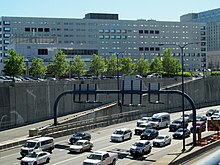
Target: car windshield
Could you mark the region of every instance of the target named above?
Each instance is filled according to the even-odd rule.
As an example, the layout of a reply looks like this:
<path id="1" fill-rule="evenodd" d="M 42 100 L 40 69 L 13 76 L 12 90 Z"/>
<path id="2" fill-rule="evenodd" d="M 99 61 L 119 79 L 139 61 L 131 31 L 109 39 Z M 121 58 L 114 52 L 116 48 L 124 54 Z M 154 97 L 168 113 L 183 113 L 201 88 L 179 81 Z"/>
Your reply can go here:
<path id="1" fill-rule="evenodd" d="M 208 109 L 208 113 L 213 113 L 214 111 L 214 109 L 210 109 L 209 111 Z"/>
<path id="2" fill-rule="evenodd" d="M 147 126 L 145 125 L 139 125 L 139 127 L 144 128 Z"/>
<path id="3" fill-rule="evenodd" d="M 162 136 L 157 136 L 156 139 L 157 139 L 161 140 L 165 138 Z"/>
<path id="4" fill-rule="evenodd" d="M 36 158 L 37 156 L 38 155 L 34 152 L 31 153 L 26 156 L 27 157 L 32 158 Z"/>
<path id="5" fill-rule="evenodd" d="M 80 137 L 84 134 L 80 133 L 77 133 L 72 136 L 74 137 Z"/>
<path id="6" fill-rule="evenodd" d="M 75 145 L 81 146 L 82 144 L 83 146 L 83 142 L 76 142 Z"/>
<path id="7" fill-rule="evenodd" d="M 145 130 L 145 133 L 150 133 L 154 131 L 151 130 Z"/>
<path id="8" fill-rule="evenodd" d="M 86 158 L 96 160 L 101 160 L 102 156 L 100 155 L 95 154 L 91 154 Z"/>
<path id="9" fill-rule="evenodd" d="M 173 123 L 177 124 L 181 124 L 183 122 L 180 120 L 175 120 L 177 121 L 173 121 Z"/>
<path id="10" fill-rule="evenodd" d="M 183 129 L 181 128 L 176 131 L 178 132 L 183 132 Z"/>
<path id="11" fill-rule="evenodd" d="M 151 118 L 150 121 L 157 122 L 161 122 L 161 119 L 157 118 Z"/>
<path id="12" fill-rule="evenodd" d="M 145 145 L 143 143 L 137 142 L 136 143 L 132 145 L 139 147 L 143 147 Z"/>
<path id="13" fill-rule="evenodd" d="M 123 135 L 124 132 L 120 130 L 116 130 L 113 134 L 116 134 Z"/>
<path id="14" fill-rule="evenodd" d="M 150 119 L 145 117 L 144 117 L 140 120 L 147 121 Z"/>
<path id="15" fill-rule="evenodd" d="M 26 142 L 24 145 L 24 147 L 33 148 L 35 147 L 36 143 L 37 142 Z"/>

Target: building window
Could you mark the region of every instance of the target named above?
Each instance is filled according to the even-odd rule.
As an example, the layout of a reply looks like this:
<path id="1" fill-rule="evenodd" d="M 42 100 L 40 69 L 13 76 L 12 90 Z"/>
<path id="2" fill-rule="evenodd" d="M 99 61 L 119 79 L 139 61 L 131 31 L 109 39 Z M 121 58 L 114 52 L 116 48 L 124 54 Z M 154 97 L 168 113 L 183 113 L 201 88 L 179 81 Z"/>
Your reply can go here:
<path id="1" fill-rule="evenodd" d="M 43 28 L 38 28 L 38 32 L 43 32 Z"/>
<path id="2" fill-rule="evenodd" d="M 30 32 L 30 28 L 25 28 L 25 32 Z"/>
<path id="3" fill-rule="evenodd" d="M 143 30 L 139 30 L 139 34 L 143 34 Z"/>
<path id="4" fill-rule="evenodd" d="M 147 34 L 150 32 L 148 30 L 144 30 L 144 33 Z"/>
<path id="5" fill-rule="evenodd" d="M 154 51 L 154 47 L 150 47 L 150 51 Z"/>
<path id="6" fill-rule="evenodd" d="M 9 33 L 5 33 L 4 36 L 4 38 L 9 38 L 10 36 L 10 34 Z"/>
<path id="7" fill-rule="evenodd" d="M 32 32 L 36 32 L 37 30 L 37 28 L 32 28 Z"/>
<path id="8" fill-rule="evenodd" d="M 8 21 L 3 21 L 3 24 L 6 25 L 10 25 L 10 22 Z"/>
<path id="9" fill-rule="evenodd" d="M 139 51 L 143 51 L 145 49 L 143 47 L 139 47 Z"/>
<path id="10" fill-rule="evenodd" d="M 159 30 L 157 30 L 156 29 L 155 34 L 159 34 Z"/>
<path id="11" fill-rule="evenodd" d="M 160 48 L 158 47 L 155 48 L 156 51 L 160 51 Z"/>
<path id="12" fill-rule="evenodd" d="M 154 34 L 154 31 L 152 30 L 150 30 L 150 34 Z"/>
<path id="13" fill-rule="evenodd" d="M 48 55 L 48 49 L 38 49 L 38 55 Z"/>
<path id="14" fill-rule="evenodd" d="M 8 31 L 10 31 L 10 27 L 4 27 L 4 31 L 10 32 Z"/>
<path id="15" fill-rule="evenodd" d="M 44 32 L 49 32 L 51 30 L 48 28 L 44 28 Z"/>
<path id="16" fill-rule="evenodd" d="M 145 51 L 149 51 L 149 47 L 145 47 Z"/>
<path id="17" fill-rule="evenodd" d="M 9 44 L 10 43 L 9 40 L 4 40 L 4 44 Z"/>

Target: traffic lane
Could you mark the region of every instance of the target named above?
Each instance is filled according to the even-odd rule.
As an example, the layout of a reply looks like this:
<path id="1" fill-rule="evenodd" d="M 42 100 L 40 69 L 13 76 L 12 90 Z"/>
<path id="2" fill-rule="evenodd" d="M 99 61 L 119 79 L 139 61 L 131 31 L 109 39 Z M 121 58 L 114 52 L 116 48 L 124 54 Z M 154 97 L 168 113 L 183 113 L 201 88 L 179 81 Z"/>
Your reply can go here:
<path id="1" fill-rule="evenodd" d="M 113 131 L 118 128 L 123 128 L 125 127 L 130 128 L 134 130 L 136 126 L 136 121 L 131 121 L 133 122 L 122 123 L 110 126 L 104 128 L 94 129 L 96 130 L 86 131 L 89 132 L 92 134 L 92 140 L 94 139 L 98 139 L 96 143 L 95 144 L 94 150 L 96 150 L 104 148 L 107 145 L 105 145 L 110 139 L 110 137 Z M 70 136 L 66 136 L 64 137 L 55 139 L 55 143 L 58 144 L 64 142 L 65 142 L 64 145 L 68 145 L 68 141 Z M 176 112 L 178 113 L 173 113 L 171 114 L 171 118 L 177 119 L 176 118 L 180 117 L 181 113 L 182 112 Z M 207 109 L 200 109 L 196 112 L 199 114 L 205 115 L 204 114 L 209 108 L 205 108 Z M 12 153 L 14 154 L 10 157 L 15 157 L 19 158 L 21 156 L 19 155 L 20 147 L 17 151 L 17 153 Z M 53 157 L 61 157 L 60 161 L 61 160 L 65 157 L 64 156 L 60 156 L 58 153 L 58 155 L 54 154 L 52 154 L 52 159 L 53 161 Z M 65 153 L 69 152 L 66 150 L 61 148 L 57 150 L 60 152 L 63 151 L 66 152 L 63 154 L 67 155 L 69 155 Z M 1 156 L 1 160 L 0 162 L 3 162 L 3 159 L 6 159 L 6 157 Z M 16 162 L 11 163 L 7 163 L 8 164 L 19 164 L 17 160 Z M 102 140 L 107 139 L 107 141 L 101 142 L 103 141 L 99 139 L 100 137 L 100 135 Z M 56 153 L 57 148 L 53 151 Z M 6 153 L 4 152 L 0 154 L 3 155 Z M 14 159 L 9 159 L 10 162 Z M 96 148 L 95 148 L 96 146 L 101 146 Z M 135 139 L 135 141 L 139 139 Z M 130 143 L 130 145 L 129 148 L 131 145 Z M 86 156 L 85 154 L 85 156 L 84 159 Z M 53 156 L 54 155 L 56 156 Z M 66 160 L 66 157 L 65 158 Z"/>

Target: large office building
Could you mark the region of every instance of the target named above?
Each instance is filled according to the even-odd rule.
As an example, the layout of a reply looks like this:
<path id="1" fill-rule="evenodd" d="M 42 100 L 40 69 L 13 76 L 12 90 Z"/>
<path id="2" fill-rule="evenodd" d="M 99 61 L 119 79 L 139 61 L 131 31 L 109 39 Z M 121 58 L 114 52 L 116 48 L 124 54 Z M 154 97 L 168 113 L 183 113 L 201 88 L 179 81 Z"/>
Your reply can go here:
<path id="1" fill-rule="evenodd" d="M 206 23 L 206 27 L 207 45 L 207 51 L 208 59 L 207 63 L 209 68 L 219 70 L 220 68 L 220 8 L 216 9 L 215 9 L 202 12 L 198 13 L 189 13 L 181 16 L 180 19 L 181 22 L 199 22 Z"/>
<path id="2" fill-rule="evenodd" d="M 120 20 L 118 14 L 87 13 L 83 19 L 67 18 L 48 18 L 26 17 L 0 17 L 0 66 L 2 70 L 3 61 L 7 54 L 8 49 L 13 48 L 20 54 L 24 56 L 30 62 L 35 57 L 39 57 L 47 61 L 51 61 L 56 51 L 60 49 L 64 51 L 64 52 L 70 60 L 73 59 L 74 55 L 80 55 L 84 61 L 89 61 L 92 59 L 92 55 L 95 54 L 108 58 L 113 53 L 117 53 L 119 58 L 127 56 L 131 57 L 135 62 L 142 56 L 150 61 L 156 57 L 162 58 L 163 50 L 169 47 L 172 48 L 173 56 L 181 60 L 181 51 L 179 45 L 191 43 L 184 48 L 184 69 L 187 71 L 199 71 L 206 67 L 206 32 L 205 23 L 189 22 L 172 22 L 140 19 L 136 20 Z M 164 44 L 164 46 L 159 46 L 159 44 Z"/>

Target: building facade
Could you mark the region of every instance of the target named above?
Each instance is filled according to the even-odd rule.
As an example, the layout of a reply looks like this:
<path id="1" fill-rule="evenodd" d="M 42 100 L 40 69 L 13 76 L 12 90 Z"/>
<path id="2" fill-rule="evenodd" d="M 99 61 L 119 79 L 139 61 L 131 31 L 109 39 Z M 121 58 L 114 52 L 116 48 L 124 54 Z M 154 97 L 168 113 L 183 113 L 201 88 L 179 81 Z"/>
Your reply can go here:
<path id="1" fill-rule="evenodd" d="M 198 13 L 189 13 L 181 16 L 180 19 L 181 22 L 199 22 L 206 23 L 206 27 L 207 45 L 207 51 L 208 59 L 207 63 L 209 68 L 211 69 L 218 70 L 220 69 L 220 8 L 216 9 L 215 9 L 202 12 Z"/>
<path id="2" fill-rule="evenodd" d="M 135 62 L 142 56 L 150 61 L 156 56 L 160 58 L 163 56 L 163 50 L 170 47 L 175 58 L 181 59 L 181 49 L 176 45 L 183 45 L 189 43 L 194 43 L 199 42 L 199 44 L 191 44 L 186 46 L 184 50 L 184 69 L 187 71 L 199 71 L 206 67 L 206 30 L 205 23 L 189 22 L 171 22 L 151 20 L 146 20 L 142 19 L 138 20 L 119 20 L 117 14 L 88 13 L 83 19 L 65 18 L 47 18 L 25 17 L 0 17 L 0 66 L 2 70 L 4 58 L 7 56 L 8 49 L 13 48 L 20 54 L 24 56 L 30 62 L 35 56 L 50 61 L 58 49 L 62 49 L 67 54 L 67 58 L 72 59 L 76 55 L 80 55 L 84 61 L 90 61 L 93 54 L 101 55 L 105 58 L 109 58 L 112 53 L 118 53 L 119 57 L 130 56 Z M 159 44 L 164 44 L 164 46 L 159 46 Z"/>

